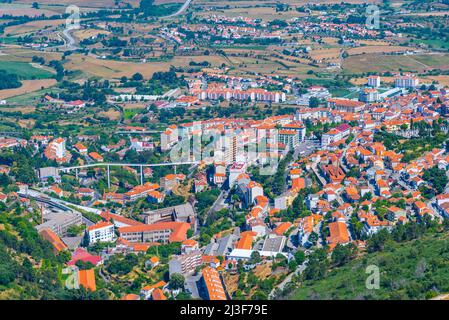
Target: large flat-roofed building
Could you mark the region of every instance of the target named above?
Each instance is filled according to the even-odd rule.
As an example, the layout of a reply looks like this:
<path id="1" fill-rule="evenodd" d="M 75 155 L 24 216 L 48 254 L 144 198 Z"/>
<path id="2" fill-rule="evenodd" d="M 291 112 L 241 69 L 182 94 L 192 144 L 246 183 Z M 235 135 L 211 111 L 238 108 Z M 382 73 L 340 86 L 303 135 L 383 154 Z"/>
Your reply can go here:
<path id="1" fill-rule="evenodd" d="M 279 236 L 275 234 L 270 234 L 264 241 L 262 249 L 262 251 L 271 252 L 282 252 L 286 242 L 286 237 L 284 236 Z"/>
<path id="2" fill-rule="evenodd" d="M 92 244 L 98 242 L 112 242 L 115 238 L 114 228 L 114 224 L 108 221 L 101 221 L 97 223 L 88 227 L 86 232 L 88 233 L 89 239 L 89 243 Z"/>
<path id="3" fill-rule="evenodd" d="M 73 226 L 77 226 L 81 225 L 82 221 L 82 217 L 81 213 L 72 211 L 61 211 L 53 212 L 53 211 L 43 215 L 43 220 L 44 222 L 36 227 L 38 231 L 47 228 L 53 231 L 59 236 L 65 236 L 69 227 Z"/>
<path id="4" fill-rule="evenodd" d="M 347 99 L 337 98 L 332 98 L 327 100 L 328 106 L 330 108 L 347 112 L 359 112 L 365 109 L 365 103 L 359 101 Z"/>
<path id="5" fill-rule="evenodd" d="M 187 230 L 189 230 L 190 226 L 188 223 L 182 222 L 159 222 L 154 224 L 146 225 L 139 225 L 124 227 L 119 228 L 120 237 L 128 241 L 133 242 L 161 242 L 165 243 L 170 242 L 181 242 L 187 239 Z"/>
<path id="6" fill-rule="evenodd" d="M 38 170 L 38 175 L 40 180 L 45 181 L 47 181 L 50 177 L 54 179 L 55 182 L 60 182 L 61 180 L 61 178 L 58 171 L 56 167 L 43 167 Z"/>
<path id="7" fill-rule="evenodd" d="M 375 87 L 374 88 L 381 86 L 380 85 L 381 80 L 379 76 L 369 76 L 368 78 L 367 85 L 371 87 Z"/>
<path id="8" fill-rule="evenodd" d="M 395 77 L 395 87 L 402 88 L 414 88 L 418 86 L 419 84 L 419 80 L 415 75 L 407 74 L 406 75 L 398 76 Z"/>
<path id="9" fill-rule="evenodd" d="M 172 221 L 185 222 L 193 224 L 195 220 L 195 210 L 193 206 L 189 203 L 185 203 L 185 204 L 164 208 L 153 210 L 147 211 L 143 214 L 146 224 L 151 224 L 157 222 L 168 222 Z"/>
<path id="10" fill-rule="evenodd" d="M 369 103 L 376 102 L 379 100 L 379 94 L 377 90 L 373 88 L 367 88 L 363 90 L 362 90 L 359 95 L 359 100 L 363 102 Z"/>

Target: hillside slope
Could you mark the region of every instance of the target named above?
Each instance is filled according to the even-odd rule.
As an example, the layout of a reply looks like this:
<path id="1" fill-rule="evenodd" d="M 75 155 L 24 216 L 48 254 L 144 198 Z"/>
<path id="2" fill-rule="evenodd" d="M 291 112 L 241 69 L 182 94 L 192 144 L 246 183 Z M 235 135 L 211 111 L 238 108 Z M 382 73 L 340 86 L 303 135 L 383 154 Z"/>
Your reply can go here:
<path id="1" fill-rule="evenodd" d="M 289 299 L 427 299 L 432 298 L 440 294 L 449 292 L 449 279 L 448 275 L 449 269 L 449 232 L 427 234 L 419 239 L 402 243 L 390 242 L 383 252 L 368 253 L 356 259 L 341 267 L 332 269 L 322 280 L 308 280 L 302 283 L 299 288 L 289 295 Z M 366 273 L 366 268 L 371 265 L 379 266 L 380 275 L 380 284 L 379 289 L 367 289 L 365 283 L 370 273 Z"/>

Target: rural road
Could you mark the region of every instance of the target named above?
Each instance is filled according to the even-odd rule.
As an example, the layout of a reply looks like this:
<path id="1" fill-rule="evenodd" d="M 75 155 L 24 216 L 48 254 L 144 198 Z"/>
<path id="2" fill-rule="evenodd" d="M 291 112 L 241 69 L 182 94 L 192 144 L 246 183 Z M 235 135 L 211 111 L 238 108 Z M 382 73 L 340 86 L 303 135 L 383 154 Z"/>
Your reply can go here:
<path id="1" fill-rule="evenodd" d="M 70 33 L 73 29 L 67 28 L 69 29 L 64 29 L 63 33 L 64 37 L 68 40 L 65 42 L 65 46 L 66 46 L 68 50 L 74 50 L 78 49 L 76 46 L 76 42 L 75 40 Z"/>
<path id="2" fill-rule="evenodd" d="M 170 15 L 163 17 L 165 18 L 169 18 L 177 16 L 183 13 L 188 7 L 193 0 L 186 0 L 186 1 L 181 7 L 178 11 Z"/>
<path id="3" fill-rule="evenodd" d="M 286 278 L 271 291 L 269 295 L 269 299 L 273 299 L 274 297 L 275 290 L 278 289 L 282 291 L 285 287 L 287 283 L 291 282 L 292 277 L 300 274 L 305 270 L 306 266 L 306 262 L 305 261 L 302 265 L 298 266 L 298 268 L 294 271 L 289 274 Z"/>

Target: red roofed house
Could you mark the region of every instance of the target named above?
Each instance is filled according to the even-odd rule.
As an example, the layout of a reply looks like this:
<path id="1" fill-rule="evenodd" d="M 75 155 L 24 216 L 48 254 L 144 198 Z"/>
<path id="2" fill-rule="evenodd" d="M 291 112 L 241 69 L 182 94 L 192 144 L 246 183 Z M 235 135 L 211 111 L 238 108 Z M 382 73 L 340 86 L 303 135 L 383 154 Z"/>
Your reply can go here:
<path id="1" fill-rule="evenodd" d="M 95 266 L 99 265 L 103 263 L 103 259 L 99 256 L 93 255 L 89 253 L 86 249 L 82 248 L 79 248 L 74 251 L 72 255 L 72 260 L 70 260 L 67 264 L 67 265 L 72 266 L 76 264 L 76 262 L 80 260 L 84 262 L 89 262 L 93 264 Z"/>
<path id="2" fill-rule="evenodd" d="M 327 237 L 327 241 L 331 247 L 331 248 L 338 244 L 344 244 L 349 242 L 350 240 L 349 233 L 345 222 L 341 221 L 335 221 L 337 222 L 332 222 L 328 225 L 330 233 L 330 237 Z"/>
<path id="3" fill-rule="evenodd" d="M 90 152 L 89 155 L 92 159 L 98 162 L 103 162 L 104 160 L 104 159 L 99 153 L 95 152 Z"/>

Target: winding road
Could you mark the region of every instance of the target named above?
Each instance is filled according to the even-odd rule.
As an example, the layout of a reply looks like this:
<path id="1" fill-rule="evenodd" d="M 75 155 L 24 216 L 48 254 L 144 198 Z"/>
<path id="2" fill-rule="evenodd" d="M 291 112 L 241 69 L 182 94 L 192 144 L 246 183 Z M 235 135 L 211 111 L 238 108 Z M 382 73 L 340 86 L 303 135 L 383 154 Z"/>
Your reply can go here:
<path id="1" fill-rule="evenodd" d="M 188 8 L 190 4 L 193 0 L 186 0 L 186 1 L 181 7 L 178 11 L 170 15 L 163 17 L 165 18 L 169 18 L 177 16 L 181 14 Z"/>
<path id="2" fill-rule="evenodd" d="M 79 48 L 76 46 L 76 42 L 75 40 L 69 32 L 75 29 L 67 28 L 69 29 L 64 29 L 63 34 L 67 41 L 65 43 L 66 48 L 67 46 L 67 50 L 75 50 Z"/>

